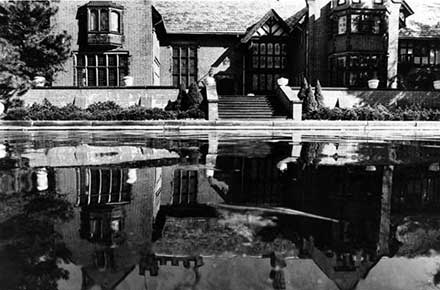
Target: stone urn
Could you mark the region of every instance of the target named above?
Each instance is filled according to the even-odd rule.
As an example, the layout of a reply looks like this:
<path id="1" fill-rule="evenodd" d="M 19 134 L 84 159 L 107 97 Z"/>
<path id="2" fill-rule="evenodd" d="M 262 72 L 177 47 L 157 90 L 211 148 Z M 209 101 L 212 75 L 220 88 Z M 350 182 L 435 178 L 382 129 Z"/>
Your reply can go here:
<path id="1" fill-rule="evenodd" d="M 279 78 L 277 81 L 278 86 L 287 86 L 289 81 L 287 78 Z"/>
<path id="2" fill-rule="evenodd" d="M 131 76 L 127 76 L 123 77 L 123 82 L 124 86 L 133 86 L 134 80 L 135 79 Z"/>
<path id="3" fill-rule="evenodd" d="M 5 113 L 5 106 L 3 102 L 4 101 L 0 101 L 0 116 Z"/>
<path id="4" fill-rule="evenodd" d="M 44 168 L 40 168 L 42 169 L 38 169 L 36 173 L 37 178 L 36 180 L 37 186 L 37 190 L 40 191 L 44 191 L 48 189 L 48 173 L 46 169 Z"/>
<path id="5" fill-rule="evenodd" d="M 36 76 L 35 78 L 34 76 L 33 82 L 35 87 L 45 87 L 46 83 L 46 78 L 42 76 Z"/>
<path id="6" fill-rule="evenodd" d="M 371 79 L 368 81 L 368 85 L 369 89 L 377 89 L 379 85 L 379 79 Z"/>
<path id="7" fill-rule="evenodd" d="M 126 183 L 130 184 L 134 184 L 137 180 L 137 169 L 133 168 L 130 168 L 128 171 L 128 175 L 127 173 L 128 179 L 127 177 Z"/>
<path id="8" fill-rule="evenodd" d="M 440 90 L 440 80 L 434 80 L 433 82 L 433 86 L 435 90 Z"/>

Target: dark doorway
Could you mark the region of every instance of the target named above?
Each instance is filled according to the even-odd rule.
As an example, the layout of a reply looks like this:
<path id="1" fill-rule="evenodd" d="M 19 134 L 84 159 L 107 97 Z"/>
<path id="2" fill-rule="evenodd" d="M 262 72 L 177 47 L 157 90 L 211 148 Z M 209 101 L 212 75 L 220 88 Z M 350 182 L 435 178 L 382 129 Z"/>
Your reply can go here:
<path id="1" fill-rule="evenodd" d="M 234 80 L 229 78 L 222 78 L 217 81 L 217 91 L 218 95 L 234 95 L 235 93 L 235 87 Z"/>

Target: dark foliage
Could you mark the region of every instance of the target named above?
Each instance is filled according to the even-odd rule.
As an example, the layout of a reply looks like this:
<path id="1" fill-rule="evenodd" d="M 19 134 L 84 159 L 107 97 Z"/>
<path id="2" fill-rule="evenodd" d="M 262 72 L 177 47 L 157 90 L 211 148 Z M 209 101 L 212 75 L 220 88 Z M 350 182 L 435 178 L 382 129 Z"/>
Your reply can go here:
<path id="1" fill-rule="evenodd" d="M 307 80 L 304 76 L 302 83 L 301 84 L 300 90 L 297 95 L 300 100 L 303 101 L 306 99 L 307 95 L 307 90 L 309 87 L 309 85 Z"/>
<path id="2" fill-rule="evenodd" d="M 2 99 L 9 100 L 13 93 L 23 91 L 30 87 L 31 80 L 36 76 L 44 76 L 50 83 L 55 73 L 63 69 L 63 65 L 70 55 L 70 42 L 71 38 L 65 31 L 60 33 L 54 33 L 53 28 L 50 23 L 50 18 L 56 14 L 57 10 L 49 1 L 33 0 L 27 1 L 0 1 L 0 8 L 0 50 L 0 96 Z"/>
<path id="3" fill-rule="evenodd" d="M 367 120 L 390 121 L 440 121 L 440 110 L 436 109 L 428 109 L 415 106 L 409 107 L 400 107 L 388 109 L 383 106 L 378 106 L 374 108 L 370 106 L 364 106 L 366 107 L 350 108 L 323 108 L 304 114 L 302 119 L 317 120 Z"/>
<path id="4" fill-rule="evenodd" d="M 165 108 L 166 111 L 177 111 L 182 110 L 183 107 L 185 102 L 188 102 L 186 101 L 188 97 L 188 96 L 186 92 L 186 88 L 185 84 L 181 84 L 179 88 L 179 93 L 177 97 L 176 101 L 172 102 L 173 101 L 168 101 L 168 103 L 166 107 Z"/>
<path id="5" fill-rule="evenodd" d="M 12 217 L 4 222 L 0 224 L 0 239 L 5 249 L 10 256 L 15 258 L 12 262 L 18 270 L 6 289 L 53 289 L 57 289 L 57 282 L 61 279 L 68 279 L 69 273 L 58 265 L 59 260 L 66 260 L 70 258 L 71 254 L 63 242 L 59 233 L 56 232 L 55 225 L 58 222 L 64 222 L 70 220 L 73 215 L 73 208 L 71 204 L 61 196 L 51 192 L 42 193 L 34 192 L 27 193 L 17 193 L 13 196 L 19 196 L 21 206 L 23 209 L 22 213 Z"/>
<path id="6" fill-rule="evenodd" d="M 309 113 L 317 110 L 318 109 L 318 105 L 317 103 L 312 89 L 310 85 L 306 90 L 306 96 L 304 100 L 303 101 L 303 112 L 305 113 Z"/>
<path id="7" fill-rule="evenodd" d="M 41 104 L 34 104 L 29 107 L 14 107 L 7 111 L 5 120 L 99 120 L 103 121 L 118 120 L 161 120 L 184 119 L 190 118 L 193 119 L 201 119 L 205 117 L 204 112 L 197 108 L 192 108 L 186 111 L 167 111 L 157 108 L 149 109 L 139 106 L 132 106 L 127 108 L 123 108 L 111 101 L 105 102 L 100 102 L 90 105 L 86 110 L 76 107 L 73 103 L 62 107 L 55 106 L 45 99 Z"/>
<path id="8" fill-rule="evenodd" d="M 183 110 L 187 110 L 193 108 L 199 108 L 203 100 L 203 97 L 197 84 L 196 83 L 192 83 L 189 88 L 188 96 L 187 98 L 188 102 L 183 108 Z"/>
<path id="9" fill-rule="evenodd" d="M 192 108 L 186 111 L 182 111 L 178 112 L 177 117 L 179 119 L 205 119 L 205 113 L 201 110 L 197 108 Z"/>
<path id="10" fill-rule="evenodd" d="M 196 83 L 192 83 L 189 88 L 188 93 L 186 92 L 186 88 L 184 84 L 180 84 L 179 93 L 177 98 L 175 102 L 169 101 L 165 109 L 167 111 L 190 111 L 202 109 L 205 104 L 203 104 L 204 98 L 200 91 L 200 89 Z"/>
<path id="11" fill-rule="evenodd" d="M 315 91 L 315 99 L 317 104 L 317 108 L 320 109 L 324 107 L 325 107 L 324 100 L 324 98 L 321 85 L 319 80 L 318 79 L 316 84 Z"/>

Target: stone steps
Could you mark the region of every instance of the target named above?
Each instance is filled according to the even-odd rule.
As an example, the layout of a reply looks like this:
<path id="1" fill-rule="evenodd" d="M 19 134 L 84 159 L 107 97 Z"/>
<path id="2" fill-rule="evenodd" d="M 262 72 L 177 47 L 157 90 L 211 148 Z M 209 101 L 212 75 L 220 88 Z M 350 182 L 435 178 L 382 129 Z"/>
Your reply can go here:
<path id="1" fill-rule="evenodd" d="M 279 114 L 278 110 L 271 101 L 268 96 L 219 96 L 219 101 L 218 105 L 219 115 L 220 119 L 274 119 L 272 118 L 281 119 L 285 119 L 286 117 Z"/>

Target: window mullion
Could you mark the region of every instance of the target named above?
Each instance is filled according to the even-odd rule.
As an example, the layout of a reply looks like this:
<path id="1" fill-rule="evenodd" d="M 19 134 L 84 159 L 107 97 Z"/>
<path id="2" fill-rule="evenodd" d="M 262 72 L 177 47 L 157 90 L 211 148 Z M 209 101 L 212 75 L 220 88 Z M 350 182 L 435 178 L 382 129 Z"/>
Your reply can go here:
<path id="1" fill-rule="evenodd" d="M 97 9 L 98 13 L 98 17 L 97 21 L 98 23 L 97 22 L 98 26 L 97 24 L 98 28 L 98 31 L 101 31 L 101 9 Z"/>
<path id="2" fill-rule="evenodd" d="M 187 57 L 186 61 L 187 65 L 187 87 L 191 86 L 190 85 L 190 46 L 189 46 L 186 48 L 187 52 Z"/>
<path id="3" fill-rule="evenodd" d="M 108 54 L 105 54 L 105 60 L 106 68 L 105 66 L 106 74 L 106 84 L 107 86 L 111 85 L 109 83 L 109 67 L 108 58 Z"/>
<path id="4" fill-rule="evenodd" d="M 182 47 L 179 47 L 178 50 L 178 69 L 179 85 L 181 85 L 182 84 L 181 67 L 182 64 L 181 57 L 182 52 L 181 54 Z"/>
<path id="5" fill-rule="evenodd" d="M 98 56 L 97 54 L 93 55 L 95 56 L 95 73 L 96 77 L 95 82 L 95 86 L 99 86 L 99 75 L 98 70 L 99 72 L 98 60 Z"/>
<path id="6" fill-rule="evenodd" d="M 88 57 L 87 55 L 83 55 L 85 63 L 84 71 L 85 73 L 85 78 L 86 82 L 85 82 L 84 86 L 88 86 L 89 85 L 88 76 Z"/>
<path id="7" fill-rule="evenodd" d="M 119 60 L 120 56 L 118 53 L 116 56 L 116 67 L 117 75 L 116 73 L 117 81 L 117 86 L 120 86 L 120 58 Z"/>

